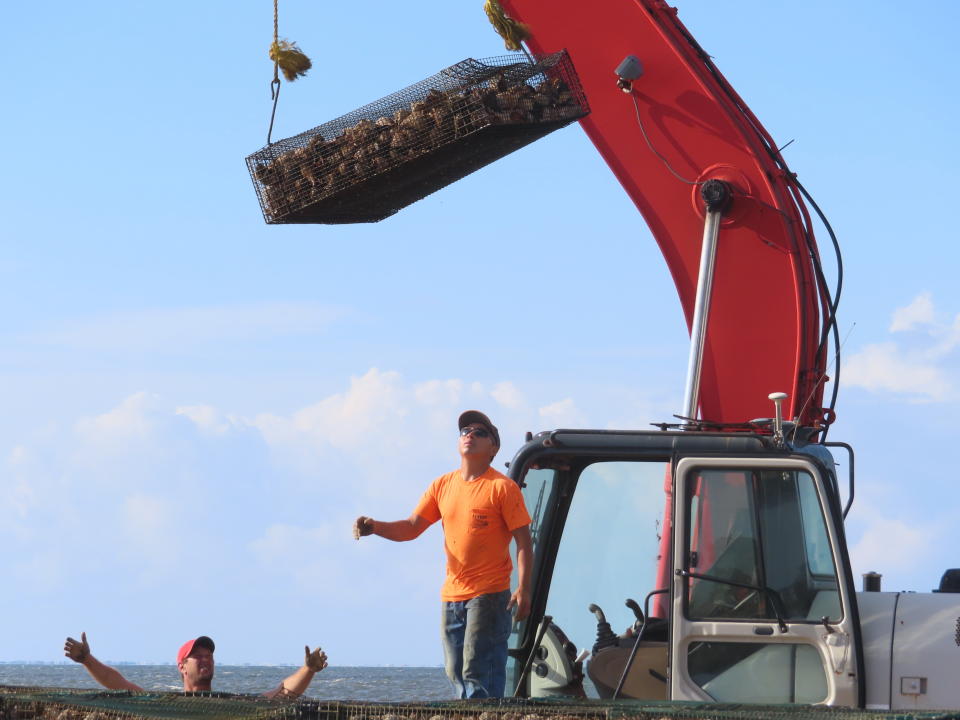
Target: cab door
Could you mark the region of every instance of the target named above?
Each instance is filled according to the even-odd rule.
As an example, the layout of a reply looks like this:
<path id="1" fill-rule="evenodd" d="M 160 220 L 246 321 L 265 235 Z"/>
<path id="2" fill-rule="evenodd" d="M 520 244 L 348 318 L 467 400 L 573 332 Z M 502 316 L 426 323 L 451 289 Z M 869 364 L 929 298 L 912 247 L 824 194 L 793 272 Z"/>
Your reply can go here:
<path id="1" fill-rule="evenodd" d="M 670 691 L 673 700 L 757 703 L 816 703 L 857 707 L 861 693 L 855 600 L 848 581 L 842 583 L 837 568 L 847 568 L 840 531 L 830 521 L 826 480 L 817 464 L 804 458 L 728 459 L 686 457 L 674 465 L 674 515 Z"/>

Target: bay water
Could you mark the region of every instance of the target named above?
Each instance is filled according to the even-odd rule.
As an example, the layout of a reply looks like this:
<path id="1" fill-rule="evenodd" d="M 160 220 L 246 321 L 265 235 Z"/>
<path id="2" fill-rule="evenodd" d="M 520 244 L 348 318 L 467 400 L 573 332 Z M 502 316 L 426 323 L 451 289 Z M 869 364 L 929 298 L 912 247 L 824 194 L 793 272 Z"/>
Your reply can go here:
<path id="1" fill-rule="evenodd" d="M 328 667 L 314 678 L 304 697 L 325 700 L 384 702 L 414 702 L 452 699 L 451 687 L 441 667 Z M 28 664 L 21 663 L 0 663 L 0 685 L 17 686 L 97 689 L 99 685 L 76 663 Z M 257 694 L 276 688 L 282 680 L 297 669 L 291 666 L 242 666 L 216 665 L 213 691 Z M 174 664 L 161 665 L 117 664 L 117 669 L 130 681 L 149 691 L 180 691 L 183 687 Z"/>

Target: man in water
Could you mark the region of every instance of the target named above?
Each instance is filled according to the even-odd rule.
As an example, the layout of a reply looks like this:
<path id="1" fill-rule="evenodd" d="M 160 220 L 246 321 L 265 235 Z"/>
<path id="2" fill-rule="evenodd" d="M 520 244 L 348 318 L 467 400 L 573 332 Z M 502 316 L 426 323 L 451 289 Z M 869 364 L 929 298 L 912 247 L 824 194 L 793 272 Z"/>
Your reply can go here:
<path id="1" fill-rule="evenodd" d="M 177 666 L 182 678 L 184 692 L 210 691 L 214 673 L 214 641 L 206 635 L 183 643 L 177 655 Z M 129 681 L 117 670 L 100 662 L 92 655 L 84 632 L 80 641 L 68 637 L 64 645 L 65 656 L 83 665 L 94 680 L 108 689 L 142 692 L 144 689 Z M 307 645 L 304 665 L 288 677 L 275 689 L 263 694 L 267 697 L 297 697 L 305 691 L 315 675 L 327 666 L 327 656 L 318 646 L 312 653 Z"/>
<path id="2" fill-rule="evenodd" d="M 362 515 L 354 523 L 354 537 L 376 534 L 392 541 L 412 541 L 437 520 L 442 520 L 447 558 L 446 579 L 441 591 L 442 609 L 441 626 L 446 673 L 459 698 L 503 697 L 508 643 L 511 624 L 510 608 L 516 607 L 517 621 L 529 615 L 532 565 L 532 542 L 529 527 L 530 519 L 517 483 L 489 466 L 500 447 L 499 432 L 484 413 L 469 410 L 458 417 L 460 469 L 441 476 L 431 484 L 408 519 L 384 523 Z M 510 556 L 510 538 L 516 541 L 519 582 L 515 592 L 510 592 L 512 564 Z"/>

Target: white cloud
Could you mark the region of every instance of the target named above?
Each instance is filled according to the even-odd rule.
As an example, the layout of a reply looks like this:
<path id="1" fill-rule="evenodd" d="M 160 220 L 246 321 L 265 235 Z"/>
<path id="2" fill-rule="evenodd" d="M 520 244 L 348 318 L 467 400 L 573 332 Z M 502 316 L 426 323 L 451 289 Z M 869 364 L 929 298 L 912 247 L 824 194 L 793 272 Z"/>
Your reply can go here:
<path id="1" fill-rule="evenodd" d="M 169 521 L 170 509 L 168 503 L 159 498 L 145 495 L 131 495 L 124 500 L 123 513 L 123 522 L 129 537 L 138 544 L 148 546 L 155 545 L 158 541 L 167 539 L 165 533 Z"/>
<path id="2" fill-rule="evenodd" d="M 151 417 L 152 411 L 158 409 L 160 402 L 159 396 L 144 392 L 137 392 L 123 400 L 118 406 L 107 412 L 90 418 L 84 418 L 77 422 L 76 428 L 79 435 L 89 442 L 100 443 L 119 441 L 126 442 L 148 438 L 154 431 L 155 425 Z"/>
<path id="3" fill-rule="evenodd" d="M 259 415 L 249 423 L 257 429 L 282 463 L 289 463 L 302 473 L 330 473 L 331 466 L 358 477 L 360 488 L 366 483 L 383 485 L 385 477 L 412 475 L 420 484 L 457 462 L 455 451 L 455 425 L 457 414 L 465 409 L 489 407 L 491 395 L 480 383 L 468 383 L 460 379 L 432 380 L 411 384 L 398 373 L 374 368 L 362 375 L 351 378 L 349 388 L 285 416 L 268 413 Z M 507 383 L 500 386 L 502 391 L 511 386 Z M 440 438 L 450 443 L 437 445 Z"/>
<path id="4" fill-rule="evenodd" d="M 458 404 L 464 393 L 464 383 L 456 378 L 449 380 L 432 380 L 418 384 L 415 388 L 415 397 L 418 403 L 426 405 L 439 405 L 450 406 Z"/>
<path id="5" fill-rule="evenodd" d="M 199 613 L 229 624 L 259 612 L 266 601 L 278 613 L 296 614 L 305 603 L 348 615 L 357 608 L 373 613 L 382 609 L 382 587 L 392 587 L 400 597 L 391 613 L 433 626 L 434 601 L 443 575 L 442 537 L 435 527 L 416 543 L 354 542 L 350 535 L 351 520 L 361 513 L 392 520 L 408 516 L 430 480 L 457 465 L 455 414 L 473 407 L 489 412 L 500 427 L 505 446 L 499 460 L 508 460 L 526 429 L 586 424 L 573 396 L 551 404 L 527 401 L 509 380 L 491 386 L 460 377 L 413 382 L 396 373 L 373 368 L 350 379 L 339 392 L 320 397 L 293 411 L 240 416 L 214 404 L 184 403 L 146 391 L 127 395 L 104 411 L 54 425 L 7 450 L 0 464 L 0 570 L 29 592 L 54 597 L 79 584 L 101 588 L 97 601 L 70 605 L 83 615 L 110 615 L 133 603 L 146 616 L 194 622 Z M 264 577 L 265 581 L 236 592 L 237 577 Z"/>
<path id="6" fill-rule="evenodd" d="M 399 373 L 390 371 L 382 372 L 374 367 L 362 376 L 351 377 L 349 389 L 343 393 L 334 394 L 296 412 L 287 418 L 269 414 L 259 415 L 254 422 L 271 444 L 283 446 L 298 442 L 298 438 L 304 438 L 317 447 L 330 446 L 342 449 L 358 448 L 385 436 L 396 438 L 410 407 L 410 391 L 403 387 Z M 385 427 L 391 427 L 387 434 L 380 433 Z"/>
<path id="7" fill-rule="evenodd" d="M 203 432 L 221 436 L 225 435 L 232 429 L 244 424 L 241 420 L 233 416 L 226 416 L 215 407 L 207 405 L 176 407 L 175 413 L 189 419 Z"/>
<path id="8" fill-rule="evenodd" d="M 586 424 L 583 420 L 582 416 L 572 398 L 567 398 L 542 407 L 538 411 L 539 416 L 549 427 L 580 427 Z"/>
<path id="9" fill-rule="evenodd" d="M 930 293 L 922 293 L 905 306 L 895 309 L 888 331 L 900 335 L 897 342 L 884 342 L 869 344 L 845 358 L 841 378 L 844 385 L 850 387 L 861 387 L 873 392 L 899 394 L 914 402 L 953 402 L 957 399 L 955 369 L 957 362 L 956 351 L 960 344 L 960 314 L 949 323 L 942 321 L 942 314 L 938 313 Z"/>
<path id="10" fill-rule="evenodd" d="M 256 514 L 284 507 L 295 516 L 299 504 L 323 502 L 322 507 L 407 515 L 430 479 L 457 465 L 455 415 L 468 407 L 489 408 L 493 398 L 515 406 L 520 394 L 512 383 L 502 382 L 491 391 L 480 383 L 451 378 L 411 383 L 396 372 L 373 369 L 354 377 L 342 392 L 331 394 L 288 414 L 262 413 L 252 418 L 237 416 L 209 404 L 177 404 L 148 391 L 133 393 L 108 410 L 79 419 L 7 451 L 0 487 L 0 537 L 27 542 L 41 521 L 57 529 L 46 537 L 67 557 L 98 541 L 110 541 L 130 564 L 148 564 L 157 575 L 178 557 L 178 534 L 185 529 L 194 534 L 205 529 L 190 526 L 211 511 L 226 512 L 226 505 L 250 516 L 238 518 L 238 527 L 259 527 L 263 519 Z M 536 427 L 522 410 L 500 413 L 493 409 L 501 426 Z M 571 399 L 543 410 L 551 418 L 571 417 L 577 413 Z M 73 531 L 89 526 L 92 531 L 86 542 L 59 542 Z M 505 460 L 519 441 L 520 432 L 505 436 Z"/>
<path id="11" fill-rule="evenodd" d="M 504 381 L 495 385 L 490 394 L 498 404 L 503 407 L 508 409 L 515 410 L 521 409 L 525 404 L 525 399 L 521 391 L 512 382 Z"/>
<path id="12" fill-rule="evenodd" d="M 910 395 L 919 400 L 933 401 L 950 399 L 953 392 L 953 384 L 944 371 L 925 359 L 909 356 L 894 343 L 884 343 L 867 346 L 845 360 L 842 375 L 842 383 L 847 386 L 857 386 L 876 392 L 884 391 Z"/>
<path id="13" fill-rule="evenodd" d="M 174 565 L 179 542 L 177 528 L 197 514 L 222 487 L 242 479 L 256 467 L 257 446 L 246 433 L 236 433 L 236 444 L 226 446 L 220 437 L 209 439 L 201 427 L 154 393 L 140 392 L 130 395 L 104 413 L 83 418 L 11 450 L 0 485 L 0 538 L 29 544 L 30 552 L 47 552 L 72 558 L 65 567 L 79 567 L 113 558 L 147 574 L 165 571 Z"/>
<path id="14" fill-rule="evenodd" d="M 934 323 L 934 307 L 930 293 L 923 293 L 915 298 L 911 303 L 904 307 L 898 308 L 894 311 L 889 332 L 899 332 L 912 330 L 921 325 L 930 325 Z"/>
<path id="15" fill-rule="evenodd" d="M 944 359 L 954 351 L 960 344 L 960 315 L 957 315 L 949 326 L 938 326 L 934 335 L 941 340 L 929 349 L 927 354 L 930 358 L 939 360 Z"/>
<path id="16" fill-rule="evenodd" d="M 299 410 L 293 417 L 293 424 L 298 430 L 322 437 L 332 445 L 342 447 L 355 447 L 368 441 L 377 430 L 387 424 L 401 422 L 408 412 L 408 408 L 404 400 L 405 390 L 402 386 L 400 374 L 392 371 L 381 372 L 374 367 L 363 376 L 351 378 L 349 391 L 328 397 L 312 406 Z"/>
<path id="17" fill-rule="evenodd" d="M 852 564 L 863 572 L 872 571 L 881 571 L 885 574 L 903 574 L 911 572 L 918 565 L 918 558 L 930 557 L 937 543 L 937 532 L 923 525 L 911 525 L 899 519 L 884 516 L 870 509 L 858 507 L 857 511 L 860 516 L 866 515 L 866 528 L 849 550 Z"/>
<path id="18" fill-rule="evenodd" d="M 162 476 L 167 483 L 176 480 L 180 468 L 187 467 L 196 458 L 199 438 L 196 425 L 187 415 L 177 413 L 173 405 L 157 394 L 146 392 L 137 392 L 123 399 L 117 406 L 102 414 L 82 418 L 75 423 L 72 434 L 64 439 L 63 446 L 71 455 L 71 474 L 92 472 L 97 486 L 112 486 L 125 491 L 146 487 Z"/>

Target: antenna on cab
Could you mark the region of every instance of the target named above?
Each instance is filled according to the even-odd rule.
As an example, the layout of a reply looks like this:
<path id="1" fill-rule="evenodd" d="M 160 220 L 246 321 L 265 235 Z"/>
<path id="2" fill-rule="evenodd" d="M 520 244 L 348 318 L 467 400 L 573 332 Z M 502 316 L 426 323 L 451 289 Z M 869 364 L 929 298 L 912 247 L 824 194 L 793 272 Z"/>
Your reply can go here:
<path id="1" fill-rule="evenodd" d="M 769 393 L 768 398 L 775 404 L 775 416 L 773 426 L 773 441 L 778 446 L 783 446 L 784 442 L 783 425 L 782 402 L 789 397 L 785 392 L 780 392 Z"/>

